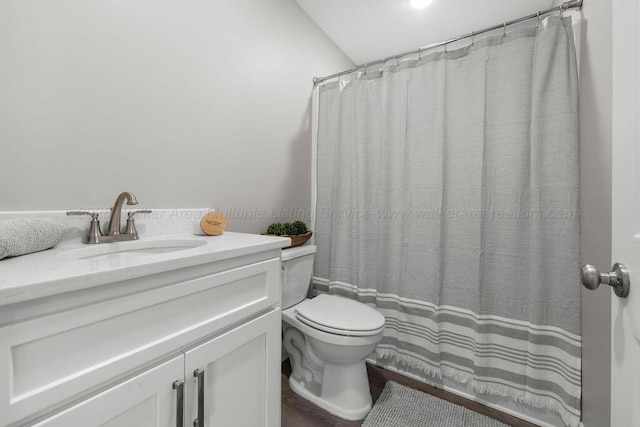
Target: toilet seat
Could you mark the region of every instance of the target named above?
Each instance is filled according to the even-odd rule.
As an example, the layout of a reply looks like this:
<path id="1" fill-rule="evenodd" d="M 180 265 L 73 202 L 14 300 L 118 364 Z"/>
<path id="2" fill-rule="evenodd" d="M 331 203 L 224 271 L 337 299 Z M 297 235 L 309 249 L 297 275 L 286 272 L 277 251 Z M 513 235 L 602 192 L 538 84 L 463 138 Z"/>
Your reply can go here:
<path id="1" fill-rule="evenodd" d="M 295 315 L 299 321 L 315 329 L 333 334 L 345 336 L 371 336 L 379 333 L 384 329 L 385 321 L 384 316 L 374 309 L 360 302 L 341 297 L 323 294 L 312 299 L 306 300 L 295 306 Z"/>

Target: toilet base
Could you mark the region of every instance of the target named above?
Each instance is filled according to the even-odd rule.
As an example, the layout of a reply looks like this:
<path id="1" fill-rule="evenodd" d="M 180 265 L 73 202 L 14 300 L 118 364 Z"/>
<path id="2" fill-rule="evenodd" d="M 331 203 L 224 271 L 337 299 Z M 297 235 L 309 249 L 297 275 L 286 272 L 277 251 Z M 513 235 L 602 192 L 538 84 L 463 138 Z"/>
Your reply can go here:
<path id="1" fill-rule="evenodd" d="M 300 321 L 296 315 L 295 306 L 282 311 L 285 328 L 283 343 L 290 357 L 292 370 L 289 379 L 290 388 L 298 395 L 334 415 L 343 419 L 353 421 L 363 419 L 372 408 L 372 402 L 365 360 L 381 340 L 383 332 L 382 328 L 371 335 L 355 336 L 329 333 L 312 327 Z"/>
<path id="2" fill-rule="evenodd" d="M 363 419 L 368 414 L 372 407 L 371 397 L 367 389 L 368 402 L 360 402 L 360 405 L 356 404 L 355 407 L 346 407 L 342 405 L 339 406 L 321 397 L 321 391 L 322 385 L 314 382 L 299 381 L 290 376 L 289 381 L 289 386 L 294 392 L 305 399 L 310 401 L 319 407 L 334 415 L 346 420 L 353 421 Z"/>

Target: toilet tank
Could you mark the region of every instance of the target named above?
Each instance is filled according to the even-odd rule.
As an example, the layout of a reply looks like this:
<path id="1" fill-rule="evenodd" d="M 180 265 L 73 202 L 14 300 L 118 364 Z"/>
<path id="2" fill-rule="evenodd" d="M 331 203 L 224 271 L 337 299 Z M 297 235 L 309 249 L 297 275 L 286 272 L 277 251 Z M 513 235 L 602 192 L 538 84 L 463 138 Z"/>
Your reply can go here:
<path id="1" fill-rule="evenodd" d="M 317 247 L 314 245 L 305 245 L 301 246 L 282 250 L 282 264 L 283 268 L 282 289 L 282 310 L 288 308 L 300 302 L 306 298 L 309 288 L 311 282 L 315 255 Z"/>

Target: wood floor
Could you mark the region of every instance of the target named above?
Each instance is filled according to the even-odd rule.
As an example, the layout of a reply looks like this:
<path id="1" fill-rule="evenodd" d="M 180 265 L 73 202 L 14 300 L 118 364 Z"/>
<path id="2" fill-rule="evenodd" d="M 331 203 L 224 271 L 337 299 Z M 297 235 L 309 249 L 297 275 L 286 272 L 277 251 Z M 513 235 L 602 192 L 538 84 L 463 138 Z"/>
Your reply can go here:
<path id="1" fill-rule="evenodd" d="M 281 377 L 282 387 L 282 427 L 360 427 L 363 421 L 346 421 L 334 416 L 295 394 L 289 387 L 288 380 L 291 371 L 291 367 L 287 359 L 282 365 L 282 373 Z M 367 367 L 373 401 L 377 400 L 387 380 L 392 380 L 396 382 L 433 395 L 465 407 L 498 420 L 506 424 L 517 427 L 536 427 L 536 425 L 503 413 L 496 410 L 426 384 L 379 367 L 367 364 Z M 424 426 L 428 427 L 440 427 L 438 426 Z"/>

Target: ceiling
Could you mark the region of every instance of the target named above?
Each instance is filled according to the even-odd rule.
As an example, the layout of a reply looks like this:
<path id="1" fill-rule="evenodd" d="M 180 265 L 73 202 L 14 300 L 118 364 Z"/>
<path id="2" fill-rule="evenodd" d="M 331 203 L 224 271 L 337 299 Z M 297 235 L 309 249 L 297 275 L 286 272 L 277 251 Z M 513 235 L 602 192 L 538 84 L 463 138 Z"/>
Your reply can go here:
<path id="1" fill-rule="evenodd" d="M 551 7 L 552 0 L 433 0 L 432 4 L 425 9 L 417 10 L 411 7 L 408 0 L 295 0 L 299 5 L 351 59 L 357 65 L 393 55 L 491 26 L 537 12 Z"/>

